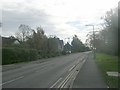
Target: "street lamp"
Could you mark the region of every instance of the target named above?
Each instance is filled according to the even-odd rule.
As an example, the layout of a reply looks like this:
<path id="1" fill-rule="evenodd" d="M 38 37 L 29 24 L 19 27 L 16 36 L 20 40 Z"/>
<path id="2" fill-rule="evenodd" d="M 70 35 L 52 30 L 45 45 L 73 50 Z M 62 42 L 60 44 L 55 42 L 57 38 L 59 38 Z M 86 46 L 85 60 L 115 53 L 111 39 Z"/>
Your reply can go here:
<path id="1" fill-rule="evenodd" d="M 94 25 L 90 24 L 84 26 L 92 26 L 93 28 L 93 47 L 94 59 L 96 58 L 95 49 L 95 42 L 94 44 L 95 38 L 95 34 L 94 29 Z"/>

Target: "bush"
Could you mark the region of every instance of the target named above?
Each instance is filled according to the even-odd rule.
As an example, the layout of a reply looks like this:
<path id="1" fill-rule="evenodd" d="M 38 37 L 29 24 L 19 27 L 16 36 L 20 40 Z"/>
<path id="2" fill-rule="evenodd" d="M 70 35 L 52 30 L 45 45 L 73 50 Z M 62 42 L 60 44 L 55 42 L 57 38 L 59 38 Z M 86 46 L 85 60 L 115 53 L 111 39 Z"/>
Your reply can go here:
<path id="1" fill-rule="evenodd" d="M 32 61 L 37 59 L 37 50 L 33 49 L 29 49 L 17 48 L 2 48 L 2 65 L 9 64 L 11 64 L 21 62 Z"/>

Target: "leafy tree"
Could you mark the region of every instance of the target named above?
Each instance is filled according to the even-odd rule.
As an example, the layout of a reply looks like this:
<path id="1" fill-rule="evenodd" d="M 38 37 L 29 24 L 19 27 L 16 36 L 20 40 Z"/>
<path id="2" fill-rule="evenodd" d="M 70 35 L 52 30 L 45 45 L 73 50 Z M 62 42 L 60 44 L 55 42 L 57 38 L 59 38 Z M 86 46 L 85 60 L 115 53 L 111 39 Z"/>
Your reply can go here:
<path id="1" fill-rule="evenodd" d="M 55 35 L 54 37 L 49 37 L 48 40 L 48 47 L 49 53 L 54 53 L 59 52 L 58 46 L 59 44 L 59 37 L 58 39 Z"/>
<path id="2" fill-rule="evenodd" d="M 116 7 L 115 9 L 113 9 L 109 11 L 107 11 L 105 16 L 101 18 L 104 20 L 103 30 L 102 30 L 97 33 L 95 31 L 95 39 L 93 39 L 93 34 L 88 34 L 88 39 L 86 40 L 88 43 L 90 47 L 92 47 L 94 43 L 95 46 L 94 46 L 96 49 L 96 51 L 107 53 L 116 55 L 118 52 L 118 12 Z"/>
<path id="3" fill-rule="evenodd" d="M 30 38 L 29 36 L 29 40 L 28 38 L 27 42 L 30 46 L 31 47 L 32 47 L 38 50 L 42 50 L 43 51 L 47 49 L 47 37 L 44 33 L 44 31 L 42 27 L 37 27 L 36 31 L 34 30 L 32 30 L 33 34 L 32 34 Z"/>
<path id="4" fill-rule="evenodd" d="M 101 38 L 101 37 L 98 32 L 99 31 L 94 31 L 94 35 L 93 32 L 88 33 L 87 35 L 88 39 L 86 39 L 86 42 L 87 46 L 88 46 L 93 50 L 94 47 L 96 49 L 96 51 L 100 51 L 101 43 L 102 42 L 100 38 Z"/>
<path id="5" fill-rule="evenodd" d="M 112 54 L 117 54 L 118 52 L 118 9 L 116 8 L 114 9 L 113 9 L 109 11 L 107 11 L 105 17 L 103 17 L 105 26 L 102 32 L 99 33 L 103 36 L 104 40 L 103 38 L 105 44 L 107 47 L 107 51 Z"/>
<path id="6" fill-rule="evenodd" d="M 83 43 L 78 39 L 77 35 L 76 34 L 73 38 L 72 43 L 71 41 L 72 48 L 72 52 L 80 52 L 85 50 L 85 47 Z"/>

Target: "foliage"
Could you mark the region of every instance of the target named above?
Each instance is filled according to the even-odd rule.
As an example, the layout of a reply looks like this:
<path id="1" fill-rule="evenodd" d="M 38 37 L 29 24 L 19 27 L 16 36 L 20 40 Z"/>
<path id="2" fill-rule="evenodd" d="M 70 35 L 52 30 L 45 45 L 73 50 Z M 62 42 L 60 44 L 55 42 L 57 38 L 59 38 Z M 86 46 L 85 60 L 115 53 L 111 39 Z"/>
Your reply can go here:
<path id="1" fill-rule="evenodd" d="M 31 37 L 29 37 L 26 43 L 27 43 L 27 44 L 30 48 L 34 48 L 38 50 L 43 50 L 48 47 L 46 46 L 47 44 L 47 38 L 45 34 L 44 35 L 44 31 L 41 27 L 37 27 L 37 33 L 34 29 L 33 31 L 33 35 L 32 33 Z"/>
<path id="2" fill-rule="evenodd" d="M 93 43 L 94 45 L 94 49 L 95 47 L 97 52 L 102 52 L 110 54 L 117 55 L 118 53 L 118 12 L 116 7 L 115 9 L 108 11 L 107 11 L 105 16 L 101 18 L 105 21 L 104 22 L 103 29 L 102 30 L 98 32 L 93 32 L 95 33 L 94 36 L 95 34 L 95 39 L 93 39 L 93 35 L 92 33 L 88 34 L 88 39 L 86 41 L 89 46 L 93 48 Z"/>
<path id="3" fill-rule="evenodd" d="M 27 25 L 21 24 L 19 27 L 19 29 L 17 33 L 16 34 L 16 38 L 14 37 L 10 37 L 15 39 L 18 38 L 20 42 L 21 43 L 16 45 L 14 44 L 10 46 L 8 47 L 10 48 L 3 48 L 3 64 L 10 64 L 15 63 L 28 61 L 35 60 L 36 58 L 40 59 L 42 58 L 46 58 L 58 56 L 63 54 L 67 54 L 66 53 L 64 46 L 63 40 L 60 40 L 58 37 L 54 36 L 47 37 L 45 34 L 44 30 L 41 26 L 36 28 L 36 30 L 32 29 Z M 70 44 L 69 50 L 70 48 L 69 52 L 71 52 L 71 50 L 74 52 L 80 52 L 88 50 L 88 47 L 84 47 L 86 46 L 78 39 L 76 35 L 75 36 L 74 38 L 73 36 L 72 47 Z M 66 48 L 66 45 L 65 46 Z"/>
<path id="4" fill-rule="evenodd" d="M 54 37 L 50 37 L 49 39 L 48 37 L 48 49 L 49 49 L 48 53 L 57 52 L 59 52 L 58 47 L 58 38 Z"/>
<path id="5" fill-rule="evenodd" d="M 9 64 L 21 62 L 32 61 L 37 59 L 37 50 L 33 49 L 29 49 L 19 48 L 2 48 L 2 64 L 4 65 L 5 64 Z"/>
<path id="6" fill-rule="evenodd" d="M 118 12 L 116 7 L 115 9 L 111 10 L 107 12 L 106 11 L 106 16 L 103 18 L 105 22 L 104 25 L 105 23 L 105 27 L 104 28 L 100 33 L 104 42 L 105 46 L 107 47 L 107 51 L 111 53 L 109 54 L 113 54 L 117 55 L 118 51 Z"/>
<path id="7" fill-rule="evenodd" d="M 72 48 L 72 52 L 80 52 L 85 51 L 85 46 L 78 38 L 76 34 L 73 38 L 72 43 L 71 41 Z"/>
<path id="8" fill-rule="evenodd" d="M 48 57 L 55 56 L 58 54 L 55 54 L 61 52 L 59 51 L 59 47 L 58 46 L 60 45 L 59 40 L 59 38 L 55 37 L 49 37 L 49 38 L 45 35 L 44 31 L 41 27 L 37 27 L 37 31 L 36 33 L 34 29 L 33 32 L 33 34 L 31 38 L 30 38 L 26 41 L 27 45 L 29 48 L 33 48 L 38 50 L 40 55 L 39 54 L 39 58 L 43 58 Z"/>

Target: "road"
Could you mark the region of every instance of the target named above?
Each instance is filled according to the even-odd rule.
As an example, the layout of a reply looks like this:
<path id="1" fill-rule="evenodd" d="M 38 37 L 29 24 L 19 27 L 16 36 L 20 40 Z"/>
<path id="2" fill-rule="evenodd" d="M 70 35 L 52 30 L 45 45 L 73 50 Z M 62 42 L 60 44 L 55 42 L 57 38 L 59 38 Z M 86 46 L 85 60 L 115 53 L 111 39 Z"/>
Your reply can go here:
<path id="1" fill-rule="evenodd" d="M 46 59 L 44 59 L 48 61 L 41 63 L 40 64 L 40 60 L 33 63 L 18 64 L 18 66 L 17 68 L 11 69 L 10 69 L 3 71 L 2 76 L 2 84 L 0 84 L 1 87 L 2 85 L 2 88 L 59 88 L 72 87 L 74 81 L 80 70 L 84 64 L 88 57 L 91 52 L 86 52 L 82 53 L 79 53 L 67 55 L 65 56 L 61 56 L 53 58 Z M 10 67 L 16 67 L 17 65 L 11 65 Z M 4 65 L 3 68 L 4 70 Z M 8 67 L 9 69 L 9 66 L 7 66 Z"/>

